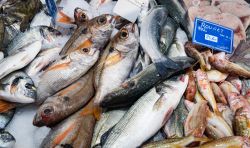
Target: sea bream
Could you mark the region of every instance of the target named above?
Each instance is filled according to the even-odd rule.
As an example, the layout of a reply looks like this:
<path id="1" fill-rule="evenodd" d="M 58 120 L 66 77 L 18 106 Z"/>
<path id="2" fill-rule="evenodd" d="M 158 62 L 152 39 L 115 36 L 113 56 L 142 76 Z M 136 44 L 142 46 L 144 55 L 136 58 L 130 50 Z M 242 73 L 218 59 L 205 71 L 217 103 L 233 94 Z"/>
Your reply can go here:
<path id="1" fill-rule="evenodd" d="M 152 136 L 157 133 L 157 132 L 167 121 L 170 117 L 173 111 L 178 105 L 183 94 L 187 86 L 188 80 L 188 75 L 180 75 L 165 81 L 149 91 L 138 100 L 128 111 L 124 116 L 110 132 L 105 142 L 104 143 L 103 148 L 118 148 L 116 147 L 124 148 L 128 147 L 135 148 L 139 146 L 148 139 Z M 134 136 L 130 136 L 131 133 Z"/>

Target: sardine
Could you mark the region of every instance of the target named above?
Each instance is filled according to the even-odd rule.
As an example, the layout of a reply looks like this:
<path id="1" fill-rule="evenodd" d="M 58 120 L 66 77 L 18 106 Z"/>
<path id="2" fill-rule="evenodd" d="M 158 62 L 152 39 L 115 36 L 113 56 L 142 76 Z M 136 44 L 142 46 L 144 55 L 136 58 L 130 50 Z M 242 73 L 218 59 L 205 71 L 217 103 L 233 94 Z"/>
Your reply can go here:
<path id="1" fill-rule="evenodd" d="M 3 148 L 10 148 L 14 147 L 14 146 L 16 142 L 16 141 L 13 135 L 12 136 L 9 132 L 2 129 L 1 131 L 0 129 L 0 147 Z"/>
<path id="2" fill-rule="evenodd" d="M 180 75 L 182 76 L 175 77 L 171 79 L 166 81 L 152 89 L 140 98 L 129 110 L 124 116 L 111 131 L 106 140 L 104 144 L 103 148 L 121 147 L 131 147 L 131 148 L 139 146 L 145 141 L 155 134 L 166 122 L 170 117 L 173 111 L 177 106 L 187 86 L 188 80 L 188 75 Z M 130 131 L 135 136 L 129 136 Z"/>
<path id="3" fill-rule="evenodd" d="M 207 77 L 208 75 L 208 80 L 211 82 L 223 82 L 228 76 L 228 74 L 227 73 L 223 73 L 217 70 L 208 70 L 210 71 L 206 71 Z"/>
<path id="4" fill-rule="evenodd" d="M 36 89 L 32 80 L 28 75 L 22 72 L 15 72 L 13 73 L 12 73 L 0 81 L 1 82 L 0 87 L 1 85 L 0 95 L 0 99 L 12 102 L 23 103 L 31 103 L 35 102 L 36 98 Z"/>
<path id="5" fill-rule="evenodd" d="M 106 58 L 103 62 L 103 67 L 101 64 L 97 65 L 98 67 L 97 71 L 101 71 L 101 73 L 100 77 L 98 81 L 98 85 L 96 93 L 94 100 L 95 104 L 98 105 L 102 102 L 104 97 L 114 89 L 120 86 L 126 79 L 128 77 L 131 70 L 136 59 L 137 53 L 138 55 L 139 41 L 139 33 L 138 29 L 136 25 L 130 23 L 122 28 L 112 40 L 111 42 L 111 46 L 109 49 L 105 49 L 109 52 Z"/>
<path id="6" fill-rule="evenodd" d="M 36 126 L 48 126 L 50 127 L 61 121 L 69 116 L 73 113 L 77 111 L 81 108 L 92 98 L 94 94 L 93 81 L 93 71 L 89 71 L 88 73 L 78 80 L 69 86 L 64 89 L 63 89 L 53 96 L 47 98 L 45 102 L 40 106 L 34 118 L 33 123 Z"/>
<path id="7" fill-rule="evenodd" d="M 28 65 L 36 56 L 39 52 L 41 50 L 42 44 L 40 41 L 36 41 L 26 46 L 21 48 L 19 53 L 17 53 L 13 55 L 7 57 L 0 61 L 0 68 L 1 66 L 0 73 L 0 79 L 4 78 L 6 76 L 12 72 L 16 71 L 17 70 L 21 69 Z"/>
<path id="8" fill-rule="evenodd" d="M 95 120 L 93 113 L 93 101 L 91 101 L 88 105 L 81 110 L 77 112 L 54 127 L 52 129 L 49 133 L 45 138 L 40 146 L 40 147 L 44 148 L 59 147 L 72 147 L 79 148 L 77 147 L 85 148 L 89 148 L 91 144 L 92 135 L 94 130 Z"/>

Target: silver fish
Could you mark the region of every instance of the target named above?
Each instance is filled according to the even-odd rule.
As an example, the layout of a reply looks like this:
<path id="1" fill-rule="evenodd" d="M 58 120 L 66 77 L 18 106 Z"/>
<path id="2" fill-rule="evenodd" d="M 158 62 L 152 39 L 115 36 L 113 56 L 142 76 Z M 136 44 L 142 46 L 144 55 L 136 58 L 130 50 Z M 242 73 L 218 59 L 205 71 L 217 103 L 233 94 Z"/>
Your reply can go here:
<path id="1" fill-rule="evenodd" d="M 155 134 L 166 122 L 170 117 L 173 111 L 177 106 L 187 86 L 188 80 L 188 75 L 183 75 L 171 78 L 170 80 L 167 80 L 149 91 L 136 102 L 128 111 L 124 116 L 111 131 L 107 138 L 106 142 L 104 144 L 103 148 L 125 148 L 127 147 L 134 148 L 139 146 L 145 141 Z"/>
<path id="2" fill-rule="evenodd" d="M 12 136 L 9 132 L 2 130 L 0 132 L 0 147 L 3 148 L 10 148 L 14 147 L 14 146 L 16 142 L 15 138 L 13 136 L 13 134 Z"/>
<path id="3" fill-rule="evenodd" d="M 2 87 L 0 91 L 0 99 L 12 102 L 23 103 L 31 103 L 35 101 L 36 97 L 36 89 L 31 78 L 26 74 L 23 72 L 14 72 L 6 77 L 0 81 L 1 83 L 1 87 Z"/>

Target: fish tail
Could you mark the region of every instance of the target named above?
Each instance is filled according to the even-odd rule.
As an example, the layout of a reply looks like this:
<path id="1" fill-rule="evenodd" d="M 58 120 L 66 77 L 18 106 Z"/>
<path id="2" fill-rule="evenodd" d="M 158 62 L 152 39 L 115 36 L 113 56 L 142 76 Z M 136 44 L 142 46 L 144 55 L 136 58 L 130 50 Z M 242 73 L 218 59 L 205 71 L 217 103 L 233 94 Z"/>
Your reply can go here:
<path id="1" fill-rule="evenodd" d="M 6 101 L 0 100 L 0 113 L 3 113 L 8 111 L 16 107 L 16 104 L 15 103 L 11 103 Z"/>
<path id="2" fill-rule="evenodd" d="M 52 24 L 55 25 L 55 21 L 57 12 L 58 11 L 57 8 L 55 1 L 56 0 L 45 0 L 46 4 L 48 8 L 49 13 L 52 18 Z"/>

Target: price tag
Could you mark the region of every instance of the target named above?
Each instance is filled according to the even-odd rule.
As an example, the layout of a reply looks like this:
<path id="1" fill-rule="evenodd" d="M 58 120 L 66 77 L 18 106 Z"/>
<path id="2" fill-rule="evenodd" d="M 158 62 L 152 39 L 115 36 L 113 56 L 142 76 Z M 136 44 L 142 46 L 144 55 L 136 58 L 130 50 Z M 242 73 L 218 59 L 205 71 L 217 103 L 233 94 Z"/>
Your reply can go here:
<path id="1" fill-rule="evenodd" d="M 232 53 L 233 49 L 233 41 L 234 33 L 232 29 L 230 28 L 225 27 L 199 18 L 196 18 L 194 24 L 193 39 L 193 43 L 199 44 L 213 49 L 216 50 L 225 52 L 230 53 Z"/>
<path id="2" fill-rule="evenodd" d="M 133 23 L 134 23 L 139 15 L 144 4 L 143 0 L 118 0 L 118 1 L 115 7 L 114 8 L 113 12 L 118 15 L 128 20 Z"/>

